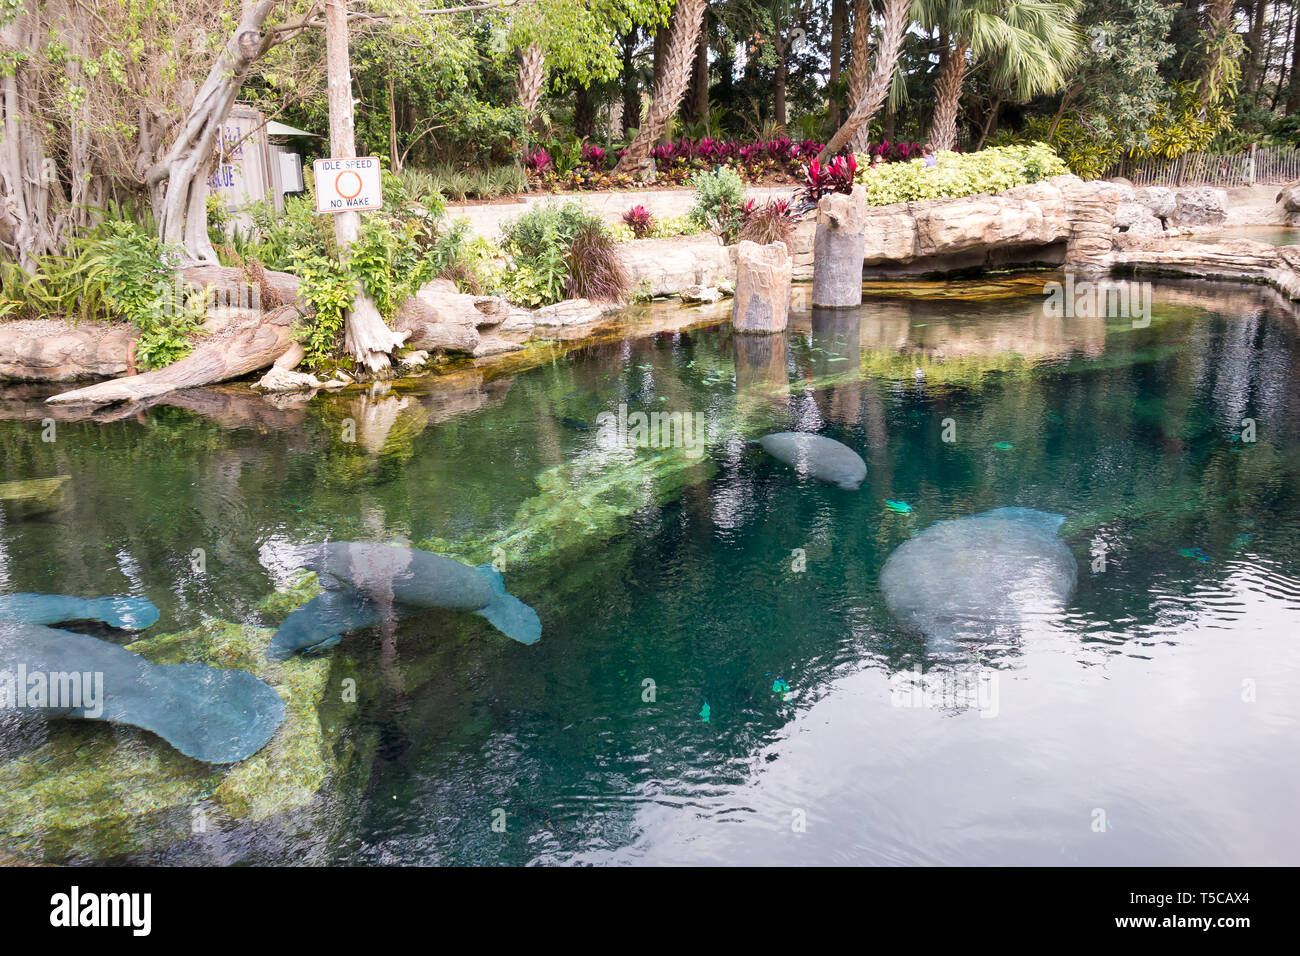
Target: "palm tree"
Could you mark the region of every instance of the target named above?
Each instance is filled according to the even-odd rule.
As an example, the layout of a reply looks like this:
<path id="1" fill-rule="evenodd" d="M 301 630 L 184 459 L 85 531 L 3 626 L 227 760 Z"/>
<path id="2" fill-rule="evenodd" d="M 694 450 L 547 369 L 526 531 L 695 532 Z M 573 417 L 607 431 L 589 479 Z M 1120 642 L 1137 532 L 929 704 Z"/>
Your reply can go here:
<path id="1" fill-rule="evenodd" d="M 940 55 L 939 75 L 935 85 L 935 103 L 929 138 L 936 150 L 952 149 L 956 144 L 957 115 L 965 76 L 976 60 L 987 62 L 993 87 L 1007 90 L 1020 101 L 1058 89 L 1081 48 L 1076 20 L 1081 0 L 918 0 L 918 18 L 927 29 L 938 29 L 947 40 Z"/>
<path id="2" fill-rule="evenodd" d="M 866 35 L 870 28 L 869 3 L 859 0 L 855 5 L 853 44 L 853 61 L 850 68 L 850 86 L 853 108 L 844 124 L 825 146 L 818 159 L 824 163 L 864 130 L 884 102 L 892 84 L 905 32 L 909 23 L 913 0 L 884 0 L 880 23 L 880 35 L 870 73 L 866 71 Z"/>
<path id="3" fill-rule="evenodd" d="M 541 98 L 546 77 L 544 52 L 539 44 L 535 42 L 522 51 L 520 68 L 517 79 L 516 92 L 518 102 L 524 107 L 527 117 L 531 118 Z"/>
<path id="4" fill-rule="evenodd" d="M 630 173 L 642 170 L 647 164 L 651 146 L 661 135 L 680 104 L 694 71 L 697 42 L 707 5 L 707 0 L 678 0 L 675 6 L 665 52 L 665 62 L 656 79 L 651 105 L 637 134 L 620 159 L 615 169 L 615 173 Z"/>

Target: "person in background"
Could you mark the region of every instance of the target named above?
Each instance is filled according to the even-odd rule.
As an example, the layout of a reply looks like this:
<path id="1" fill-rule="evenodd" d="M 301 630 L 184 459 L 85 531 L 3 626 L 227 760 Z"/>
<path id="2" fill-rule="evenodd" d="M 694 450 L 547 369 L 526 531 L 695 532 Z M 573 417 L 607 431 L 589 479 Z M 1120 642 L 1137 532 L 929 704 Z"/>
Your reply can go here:
<path id="1" fill-rule="evenodd" d="M 925 167 L 932 167 L 937 165 L 937 158 L 934 153 L 932 145 L 927 142 L 922 146 L 922 158 Z"/>
<path id="2" fill-rule="evenodd" d="M 884 165 L 884 160 L 881 154 L 877 153 L 872 158 L 870 166 L 871 170 L 874 170 Z"/>

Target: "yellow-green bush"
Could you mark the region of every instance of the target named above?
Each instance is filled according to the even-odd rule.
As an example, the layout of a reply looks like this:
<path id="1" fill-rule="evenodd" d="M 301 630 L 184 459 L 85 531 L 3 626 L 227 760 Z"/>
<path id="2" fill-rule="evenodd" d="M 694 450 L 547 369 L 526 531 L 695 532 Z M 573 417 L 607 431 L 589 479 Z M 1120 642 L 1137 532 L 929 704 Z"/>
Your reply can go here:
<path id="1" fill-rule="evenodd" d="M 1050 147 L 1042 143 L 988 148 L 972 153 L 940 152 L 935 166 L 927 167 L 922 160 L 890 163 L 870 169 L 868 157 L 859 157 L 857 180 L 865 186 L 868 205 L 881 205 L 918 200 L 957 197 L 988 192 L 997 192 L 1070 172 L 1065 164 Z"/>

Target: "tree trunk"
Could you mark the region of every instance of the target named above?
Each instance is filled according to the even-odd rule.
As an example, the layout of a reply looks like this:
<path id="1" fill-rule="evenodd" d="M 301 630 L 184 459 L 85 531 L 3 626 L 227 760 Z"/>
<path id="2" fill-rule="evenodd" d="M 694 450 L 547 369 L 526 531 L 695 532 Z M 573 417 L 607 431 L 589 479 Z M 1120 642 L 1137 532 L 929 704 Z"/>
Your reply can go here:
<path id="1" fill-rule="evenodd" d="M 674 11 L 668 40 L 655 88 L 653 101 L 643 124 L 634 140 L 620 159 L 615 171 L 619 173 L 630 173 L 643 170 L 649 162 L 649 152 L 652 145 L 660 136 L 678 107 L 690 78 L 693 62 L 693 55 L 708 0 L 678 0 Z"/>
<path id="2" fill-rule="evenodd" d="M 840 126 L 840 103 L 835 91 L 840 81 L 844 31 L 847 18 L 847 0 L 832 0 L 831 25 L 831 35 L 829 55 L 828 98 L 827 108 L 830 124 L 834 129 Z"/>
<path id="3" fill-rule="evenodd" d="M 239 377 L 272 365 L 290 346 L 293 325 L 300 312 L 296 306 L 285 306 L 268 313 L 257 326 L 241 331 L 232 337 L 199 346 L 188 356 L 164 368 L 137 375 L 114 379 L 60 393 L 45 399 L 48 404 L 74 404 L 103 405 L 126 401 L 141 401 L 174 391 L 217 383 Z"/>
<path id="4" fill-rule="evenodd" d="M 331 159 L 350 159 L 356 157 L 353 105 L 353 91 L 349 57 L 346 0 L 325 0 L 326 48 Z M 390 368 L 389 354 L 401 345 L 406 336 L 387 327 L 374 302 L 359 288 L 345 324 L 344 344 L 347 351 L 374 374 Z M 359 233 L 360 217 L 356 211 L 333 213 L 335 234 L 340 256 L 345 262 Z"/>
<path id="5" fill-rule="evenodd" d="M 691 102 L 689 112 L 692 122 L 707 123 L 710 116 L 709 77 L 708 61 L 709 49 L 709 37 L 707 31 L 702 27 L 699 33 L 691 83 Z"/>
<path id="6" fill-rule="evenodd" d="M 633 26 L 623 38 L 622 45 L 622 74 L 621 78 L 623 106 L 622 124 L 623 138 L 627 139 L 633 130 L 639 128 L 641 120 L 641 103 L 639 86 L 635 63 L 637 29 Z"/>
<path id="7" fill-rule="evenodd" d="M 956 144 L 958 110 L 967 66 L 966 55 L 968 48 L 964 42 L 958 41 L 955 47 L 944 52 L 941 57 L 940 74 L 935 87 L 935 102 L 930 131 L 929 140 L 935 151 L 952 150 Z"/>
<path id="8" fill-rule="evenodd" d="M 544 53 L 539 44 L 534 43 L 522 52 L 521 63 L 517 80 L 516 91 L 518 102 L 524 107 L 527 118 L 531 119 L 540 101 L 544 88 L 546 75 Z"/>
<path id="9" fill-rule="evenodd" d="M 1300 11 L 1295 16 L 1295 26 L 1291 51 L 1290 70 L 1290 83 L 1285 104 L 1285 115 L 1291 115 L 1300 110 Z"/>
<path id="10" fill-rule="evenodd" d="M 52 174 L 52 161 L 46 156 L 41 123 L 32 110 L 36 97 L 22 54 L 38 45 L 42 33 L 32 4 L 19 5 L 10 23 L 0 31 L 0 48 L 13 63 L 0 80 L 0 244 L 9 259 L 17 259 L 24 269 L 31 270 L 38 256 L 58 250 L 61 230 L 54 210 L 63 204 L 62 189 Z"/>
<path id="11" fill-rule="evenodd" d="M 387 79 L 387 96 L 388 102 L 389 124 L 390 170 L 395 175 L 400 174 L 402 169 L 401 154 L 398 146 L 397 135 L 396 105 L 393 75 L 390 73 Z"/>
<path id="12" fill-rule="evenodd" d="M 1242 90 L 1249 96 L 1252 106 L 1257 98 L 1257 79 L 1260 72 L 1261 47 L 1264 36 L 1264 12 L 1267 0 L 1252 0 L 1251 27 L 1246 39 L 1246 60 L 1243 72 Z"/>
<path id="13" fill-rule="evenodd" d="M 986 140 L 996 125 L 998 113 L 1000 106 L 1000 96 L 994 96 L 985 119 L 979 138 L 973 149 L 975 151 L 982 149 Z"/>
<path id="14" fill-rule="evenodd" d="M 163 158 L 147 174 L 160 240 L 180 246 L 182 264 L 217 264 L 218 259 L 207 237 L 207 180 L 221 128 L 252 65 L 274 43 L 273 36 L 262 29 L 278 5 L 278 0 L 257 0 L 245 7 L 242 17 L 198 92 L 180 132 Z"/>
<path id="15" fill-rule="evenodd" d="M 1209 107 L 1212 91 L 1222 78 L 1226 65 L 1227 53 L 1222 42 L 1225 36 L 1232 31 L 1234 0 L 1211 0 L 1208 11 L 1205 38 L 1207 46 L 1206 57 L 1201 76 L 1199 94 L 1201 115 L 1204 116 Z"/>
<path id="16" fill-rule="evenodd" d="M 818 158 L 824 163 L 861 132 L 864 136 L 869 123 L 886 99 L 890 88 L 908 23 L 911 0 L 885 0 L 880 41 L 872 68 L 846 122 L 827 144 Z M 859 16 L 870 7 L 864 0 L 856 0 L 855 9 L 855 59 L 857 59 L 857 32 L 869 30 L 869 15 Z M 865 64 L 865 50 L 860 59 Z M 862 68 L 855 63 L 854 71 Z"/>
<path id="17" fill-rule="evenodd" d="M 784 55 L 780 57 L 774 75 L 774 119 L 783 129 L 787 122 L 786 92 L 788 69 Z"/>
<path id="18" fill-rule="evenodd" d="M 870 74 L 871 0 L 853 0 L 853 24 L 851 38 L 851 58 L 849 66 L 849 102 L 850 110 L 854 109 L 866 93 Z M 869 135 L 869 121 L 863 124 L 849 140 L 850 148 L 856 152 L 865 151 L 868 145 Z M 839 129 L 839 124 L 834 128 Z"/>
<path id="19" fill-rule="evenodd" d="M 573 122 L 575 135 L 580 139 L 586 140 L 592 138 L 595 133 L 595 105 L 589 88 L 575 83 L 575 102 Z"/>

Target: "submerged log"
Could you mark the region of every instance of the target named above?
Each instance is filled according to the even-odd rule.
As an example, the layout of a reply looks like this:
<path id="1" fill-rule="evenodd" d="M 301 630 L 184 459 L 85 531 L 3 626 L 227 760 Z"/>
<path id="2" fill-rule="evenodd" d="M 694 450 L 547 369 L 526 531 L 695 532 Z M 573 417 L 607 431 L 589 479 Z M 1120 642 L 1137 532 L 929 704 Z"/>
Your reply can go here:
<path id="1" fill-rule="evenodd" d="M 202 344 L 188 356 L 164 368 L 125 378 L 111 380 L 57 394 L 45 400 L 51 404 L 83 404 L 102 405 L 127 401 L 138 401 L 182 389 L 217 383 L 239 377 L 269 366 L 285 353 L 290 344 L 292 324 L 300 313 L 296 307 L 286 306 L 267 313 L 259 324 L 218 340 Z"/>

